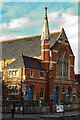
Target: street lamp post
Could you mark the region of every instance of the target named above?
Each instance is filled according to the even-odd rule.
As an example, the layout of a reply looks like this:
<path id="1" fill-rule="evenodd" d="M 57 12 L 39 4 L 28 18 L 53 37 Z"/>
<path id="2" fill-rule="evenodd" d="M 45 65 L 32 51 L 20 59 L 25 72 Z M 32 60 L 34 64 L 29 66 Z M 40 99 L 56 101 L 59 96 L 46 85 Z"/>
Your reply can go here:
<path id="1" fill-rule="evenodd" d="M 65 101 L 65 88 L 64 85 L 62 89 L 63 99 L 63 116 L 65 116 L 65 109 L 64 105 Z"/>
<path id="2" fill-rule="evenodd" d="M 23 77 L 22 78 L 23 74 L 23 68 L 21 68 L 21 97 L 22 109 L 22 114 L 24 117 L 24 99 L 22 93 L 23 93 L 22 90 L 22 83 L 23 85 L 22 81 Z"/>

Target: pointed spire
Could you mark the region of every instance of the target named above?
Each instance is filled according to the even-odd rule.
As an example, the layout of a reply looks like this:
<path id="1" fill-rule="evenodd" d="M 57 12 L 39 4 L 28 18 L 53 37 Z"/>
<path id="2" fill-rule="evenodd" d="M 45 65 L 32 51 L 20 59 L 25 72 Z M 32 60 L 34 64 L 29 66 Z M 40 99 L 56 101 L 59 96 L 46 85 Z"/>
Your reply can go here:
<path id="1" fill-rule="evenodd" d="M 47 7 L 45 7 L 45 13 L 44 17 L 43 26 L 41 38 L 41 40 L 49 40 L 49 29 L 48 25 L 47 12 Z"/>

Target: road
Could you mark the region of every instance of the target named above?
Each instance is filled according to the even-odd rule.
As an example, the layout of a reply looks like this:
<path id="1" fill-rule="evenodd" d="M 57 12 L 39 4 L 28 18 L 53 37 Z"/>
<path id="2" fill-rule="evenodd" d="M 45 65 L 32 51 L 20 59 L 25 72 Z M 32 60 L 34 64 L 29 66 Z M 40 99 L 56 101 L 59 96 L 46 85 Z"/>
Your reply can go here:
<path id="1" fill-rule="evenodd" d="M 72 116 L 70 117 L 66 117 L 62 118 L 64 117 L 60 117 L 56 118 L 58 117 L 54 118 L 56 117 L 48 118 L 38 118 L 40 117 L 32 118 L 15 118 L 14 120 L 80 120 L 80 116 Z M 12 118 L 6 118 L 8 119 L 5 118 L 1 120 L 13 120 Z"/>
<path id="2" fill-rule="evenodd" d="M 15 114 L 15 119 L 14 120 L 80 120 L 80 111 L 68 111 L 70 112 L 65 112 L 64 116 L 65 115 L 64 117 L 62 112 L 60 113 L 54 113 L 53 115 L 47 114 L 24 114 L 24 116 L 21 114 Z M 5 113 L 7 114 L 2 114 L 2 118 L 4 118 L 1 120 L 13 120 L 11 117 L 12 116 L 11 113 Z"/>

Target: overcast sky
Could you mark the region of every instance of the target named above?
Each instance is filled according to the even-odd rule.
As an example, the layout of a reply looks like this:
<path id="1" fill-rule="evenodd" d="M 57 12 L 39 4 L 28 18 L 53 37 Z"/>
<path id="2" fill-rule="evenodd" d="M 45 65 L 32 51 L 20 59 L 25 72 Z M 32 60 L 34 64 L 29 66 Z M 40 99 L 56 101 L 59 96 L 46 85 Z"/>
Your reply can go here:
<path id="1" fill-rule="evenodd" d="M 0 40 L 6 40 L 15 38 L 19 38 L 22 37 L 35 35 L 43 33 L 42 32 L 43 21 L 44 15 L 44 8 L 47 7 L 48 7 L 48 12 L 49 30 L 50 32 L 54 32 L 61 31 L 62 28 L 64 28 L 73 52 L 75 56 L 75 72 L 78 73 L 78 38 L 78 3 L 76 2 L 3 2 L 0 6 L 3 6 L 1 7 L 0 8 Z M 9 1 L 11 0 L 7 0 Z"/>

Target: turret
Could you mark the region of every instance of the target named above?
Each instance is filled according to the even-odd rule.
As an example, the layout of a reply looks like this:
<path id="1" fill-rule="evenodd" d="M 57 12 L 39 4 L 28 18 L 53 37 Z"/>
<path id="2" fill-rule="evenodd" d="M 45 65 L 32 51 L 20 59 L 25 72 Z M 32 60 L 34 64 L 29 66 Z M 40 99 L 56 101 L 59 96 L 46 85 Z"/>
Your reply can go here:
<path id="1" fill-rule="evenodd" d="M 43 26 L 41 38 L 41 40 L 49 40 L 49 29 L 48 24 L 47 11 L 47 7 L 45 7 L 45 13 L 44 17 Z"/>
<path id="2" fill-rule="evenodd" d="M 42 62 L 44 66 L 47 71 L 49 70 L 49 51 L 50 47 L 49 42 L 49 29 L 48 24 L 47 11 L 47 7 L 45 7 L 45 13 L 44 17 L 43 26 L 41 38 L 41 56 Z"/>

